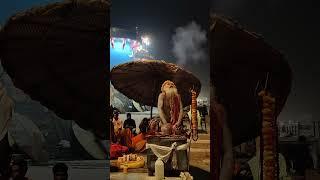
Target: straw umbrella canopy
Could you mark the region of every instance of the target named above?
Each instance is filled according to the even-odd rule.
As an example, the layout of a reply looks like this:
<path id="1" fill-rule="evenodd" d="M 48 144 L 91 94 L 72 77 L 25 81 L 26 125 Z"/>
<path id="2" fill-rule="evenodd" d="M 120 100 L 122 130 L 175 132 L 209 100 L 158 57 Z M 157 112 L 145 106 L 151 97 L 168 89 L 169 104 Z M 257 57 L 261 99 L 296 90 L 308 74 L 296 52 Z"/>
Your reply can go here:
<path id="1" fill-rule="evenodd" d="M 10 18 L 0 32 L 0 56 L 2 65 L 13 81 L 15 86 L 29 95 L 33 99 L 39 102 L 53 111 L 62 118 L 75 120 L 84 130 L 92 129 L 100 135 L 106 134 L 108 123 L 106 123 L 107 96 L 108 94 L 105 76 L 108 70 L 107 65 L 108 50 L 109 16 L 109 2 L 104 0 L 92 0 L 88 1 L 76 0 L 70 0 L 31 9 L 15 15 Z"/>
<path id="2" fill-rule="evenodd" d="M 211 56 L 212 66 L 211 70 L 213 79 L 213 84 L 215 87 L 215 95 L 222 100 L 222 102 L 226 107 L 228 115 L 228 123 L 233 135 L 233 144 L 236 145 L 253 139 L 259 135 L 261 127 L 261 119 L 260 115 L 261 109 L 260 104 L 258 101 L 257 93 L 261 90 L 265 88 L 276 98 L 276 116 L 279 115 L 285 104 L 291 89 L 292 74 L 290 66 L 281 53 L 270 46 L 261 37 L 254 33 L 249 32 L 245 30 L 232 20 L 215 15 L 212 19 L 212 25 L 210 29 Z"/>
<path id="3" fill-rule="evenodd" d="M 156 107 L 157 105 L 158 96 L 161 92 L 161 85 L 167 80 L 174 82 L 181 97 L 182 103 L 184 107 L 191 104 L 191 94 L 190 90 L 192 89 L 196 91 L 197 95 L 199 95 L 201 89 L 201 85 L 200 80 L 191 73 L 178 66 L 174 64 L 163 61 L 157 60 L 139 60 L 119 65 L 115 67 L 111 70 L 111 82 L 116 89 L 125 95 L 129 98 L 146 105 Z"/>

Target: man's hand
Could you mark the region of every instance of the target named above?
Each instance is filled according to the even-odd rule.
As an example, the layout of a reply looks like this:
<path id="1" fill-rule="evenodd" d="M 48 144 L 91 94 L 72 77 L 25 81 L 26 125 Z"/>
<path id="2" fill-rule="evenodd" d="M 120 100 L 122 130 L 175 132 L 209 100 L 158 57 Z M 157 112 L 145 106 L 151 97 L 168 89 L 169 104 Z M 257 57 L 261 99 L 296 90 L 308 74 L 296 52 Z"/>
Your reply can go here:
<path id="1" fill-rule="evenodd" d="M 161 127 L 161 132 L 165 135 L 170 135 L 172 131 L 172 127 L 170 123 L 165 123 L 167 124 L 163 124 Z"/>
<path id="2" fill-rule="evenodd" d="M 178 122 L 174 124 L 173 127 L 174 131 L 176 129 L 178 129 L 178 128 L 181 124 L 182 123 Z"/>
<path id="3" fill-rule="evenodd" d="M 177 123 L 173 125 L 172 129 L 175 130 L 176 130 L 178 126 L 177 127 Z"/>

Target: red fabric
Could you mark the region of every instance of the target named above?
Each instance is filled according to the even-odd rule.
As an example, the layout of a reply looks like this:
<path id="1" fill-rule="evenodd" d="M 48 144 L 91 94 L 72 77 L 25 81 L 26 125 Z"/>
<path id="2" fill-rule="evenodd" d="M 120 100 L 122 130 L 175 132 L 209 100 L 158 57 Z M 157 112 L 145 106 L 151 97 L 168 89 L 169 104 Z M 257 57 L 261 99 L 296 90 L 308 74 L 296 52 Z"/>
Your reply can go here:
<path id="1" fill-rule="evenodd" d="M 142 133 L 141 133 L 136 136 L 132 138 L 132 146 L 135 150 L 137 152 L 143 152 L 145 149 L 146 144 L 145 135 Z"/>
<path id="2" fill-rule="evenodd" d="M 145 140 L 145 135 L 142 133 L 141 133 L 136 136 L 132 138 L 132 145 L 134 146 L 140 141 Z"/>
<path id="3" fill-rule="evenodd" d="M 172 119 L 171 120 L 171 124 L 174 125 L 178 120 L 180 112 L 180 100 L 179 96 L 175 96 L 174 98 L 173 107 L 171 107 L 171 115 Z"/>
<path id="4" fill-rule="evenodd" d="M 128 147 L 119 145 L 120 144 L 111 144 L 110 151 L 110 158 L 113 159 L 117 159 L 118 157 L 122 157 L 123 155 L 124 154 L 128 152 L 129 151 Z"/>

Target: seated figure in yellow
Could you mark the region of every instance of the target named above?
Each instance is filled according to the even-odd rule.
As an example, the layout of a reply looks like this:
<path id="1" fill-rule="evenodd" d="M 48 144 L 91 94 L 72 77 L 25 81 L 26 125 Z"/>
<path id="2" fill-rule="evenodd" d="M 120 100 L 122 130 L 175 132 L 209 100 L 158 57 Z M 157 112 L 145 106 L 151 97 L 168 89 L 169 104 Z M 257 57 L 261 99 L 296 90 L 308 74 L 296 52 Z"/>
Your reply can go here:
<path id="1" fill-rule="evenodd" d="M 114 111 L 114 116 L 112 121 L 114 128 L 114 132 L 116 136 L 120 134 L 122 129 L 123 124 L 122 121 L 119 116 L 119 112 L 117 110 L 115 113 Z"/>

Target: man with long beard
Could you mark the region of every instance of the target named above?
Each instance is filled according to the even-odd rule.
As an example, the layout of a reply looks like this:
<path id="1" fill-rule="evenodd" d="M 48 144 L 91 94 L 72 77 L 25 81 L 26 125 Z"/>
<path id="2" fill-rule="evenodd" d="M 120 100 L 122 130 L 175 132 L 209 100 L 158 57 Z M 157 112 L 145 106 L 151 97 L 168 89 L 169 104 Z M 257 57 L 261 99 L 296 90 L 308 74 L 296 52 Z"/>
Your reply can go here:
<path id="1" fill-rule="evenodd" d="M 181 133 L 182 122 L 183 114 L 183 107 L 180 96 L 175 85 L 172 81 L 167 80 L 162 84 L 161 91 L 158 98 L 158 109 L 160 117 L 162 123 L 161 128 L 161 132 L 165 135 L 177 134 L 177 135 Z"/>

